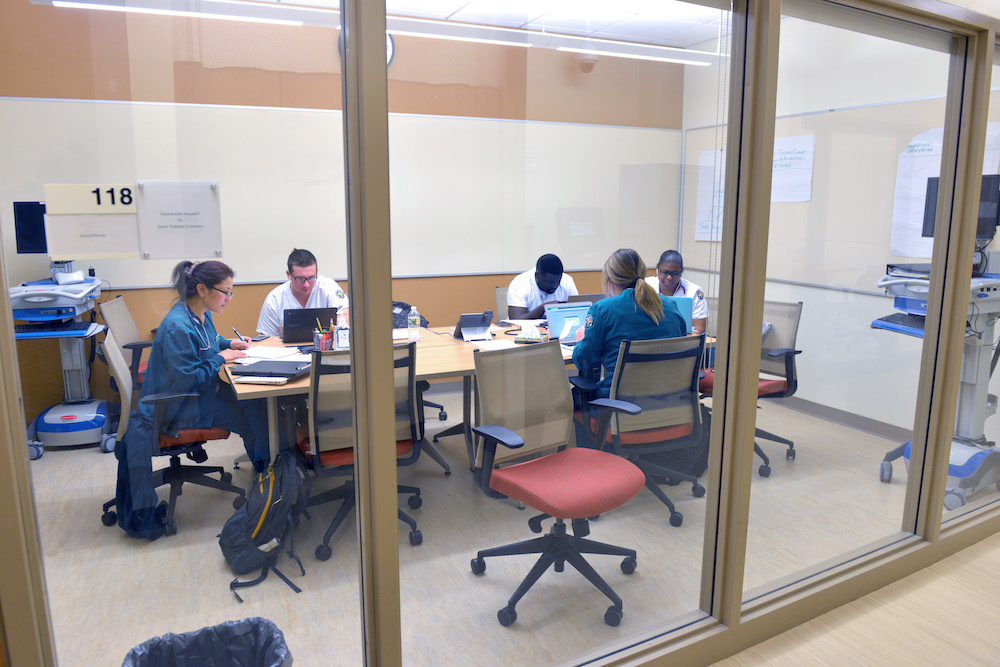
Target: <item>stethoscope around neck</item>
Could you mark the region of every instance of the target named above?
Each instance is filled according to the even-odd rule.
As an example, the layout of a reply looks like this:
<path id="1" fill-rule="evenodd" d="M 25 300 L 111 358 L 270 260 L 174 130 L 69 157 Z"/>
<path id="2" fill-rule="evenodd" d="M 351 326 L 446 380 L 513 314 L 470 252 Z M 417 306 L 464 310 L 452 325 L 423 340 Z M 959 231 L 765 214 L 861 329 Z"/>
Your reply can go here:
<path id="1" fill-rule="evenodd" d="M 200 342 L 204 344 L 204 347 L 199 347 L 200 351 L 208 351 L 212 349 L 210 337 L 207 333 L 207 330 L 203 321 L 194 314 L 189 305 L 186 305 L 186 309 L 191 319 L 195 325 L 195 330 L 198 335 Z"/>

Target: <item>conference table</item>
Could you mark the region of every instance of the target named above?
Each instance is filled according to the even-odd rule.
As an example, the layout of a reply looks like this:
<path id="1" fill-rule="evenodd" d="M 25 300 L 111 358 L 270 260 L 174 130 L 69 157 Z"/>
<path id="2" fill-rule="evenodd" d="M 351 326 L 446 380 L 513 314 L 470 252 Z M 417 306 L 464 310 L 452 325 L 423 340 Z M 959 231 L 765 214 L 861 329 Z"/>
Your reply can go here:
<path id="1" fill-rule="evenodd" d="M 421 336 L 417 343 L 416 365 L 415 374 L 417 379 L 430 381 L 462 379 L 463 387 L 463 428 L 470 470 L 475 462 L 472 426 L 475 422 L 472 414 L 478 407 L 473 399 L 475 369 L 474 354 L 476 343 L 457 339 L 452 335 L 453 327 L 421 328 Z M 232 385 L 239 400 L 265 398 L 267 402 L 268 439 L 272 461 L 277 454 L 280 447 L 278 407 L 278 399 L 283 396 L 308 394 L 309 388 L 309 375 L 278 385 L 236 383 L 232 381 L 231 368 L 236 364 L 226 364 L 224 368 L 225 378 Z M 394 330 L 393 339 L 397 342 L 406 342 L 406 330 Z M 495 328 L 494 340 L 514 339 L 499 328 Z M 280 339 L 272 338 L 254 345 L 282 346 Z M 447 469 L 447 463 L 435 457 L 441 465 Z M 564 350 L 564 357 L 569 358 L 570 353 Z"/>

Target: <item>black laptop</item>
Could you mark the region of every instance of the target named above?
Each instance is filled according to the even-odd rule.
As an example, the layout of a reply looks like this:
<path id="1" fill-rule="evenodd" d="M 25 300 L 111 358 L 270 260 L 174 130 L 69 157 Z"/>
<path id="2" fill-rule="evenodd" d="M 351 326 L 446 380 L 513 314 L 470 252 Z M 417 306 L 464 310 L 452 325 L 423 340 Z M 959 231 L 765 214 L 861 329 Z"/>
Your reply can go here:
<path id="1" fill-rule="evenodd" d="M 255 376 L 284 378 L 292 380 L 307 374 L 310 368 L 310 361 L 293 361 L 292 360 L 262 360 L 250 364 L 236 365 L 230 371 L 235 376 Z"/>
<path id="2" fill-rule="evenodd" d="M 313 343 L 313 331 L 317 326 L 317 320 L 324 330 L 336 321 L 338 308 L 334 307 L 325 307 L 323 308 L 285 309 L 283 317 L 283 324 L 282 341 L 287 344 L 296 344 Z"/>

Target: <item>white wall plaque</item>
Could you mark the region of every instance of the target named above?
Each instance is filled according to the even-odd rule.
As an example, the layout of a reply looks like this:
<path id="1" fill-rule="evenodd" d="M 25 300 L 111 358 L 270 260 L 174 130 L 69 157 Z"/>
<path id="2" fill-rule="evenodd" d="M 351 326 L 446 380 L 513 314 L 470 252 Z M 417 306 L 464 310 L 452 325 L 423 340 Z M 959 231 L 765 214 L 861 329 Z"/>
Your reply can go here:
<path id="1" fill-rule="evenodd" d="M 221 220 L 218 183 L 214 181 L 138 181 L 136 187 L 136 197 L 139 233 L 139 245 L 141 256 L 145 259 L 193 259 L 219 257 L 222 253 Z"/>

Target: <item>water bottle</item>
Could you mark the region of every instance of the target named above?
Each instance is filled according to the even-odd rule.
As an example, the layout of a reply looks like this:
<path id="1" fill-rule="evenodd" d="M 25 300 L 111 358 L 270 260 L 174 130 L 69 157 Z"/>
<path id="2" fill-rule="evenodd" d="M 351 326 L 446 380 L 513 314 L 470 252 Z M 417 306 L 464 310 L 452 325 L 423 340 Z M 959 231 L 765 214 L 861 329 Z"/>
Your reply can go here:
<path id="1" fill-rule="evenodd" d="M 408 337 L 411 342 L 417 341 L 420 337 L 419 328 L 420 328 L 421 320 L 420 316 L 416 307 L 412 306 L 409 311 L 407 318 L 408 330 Z"/>

